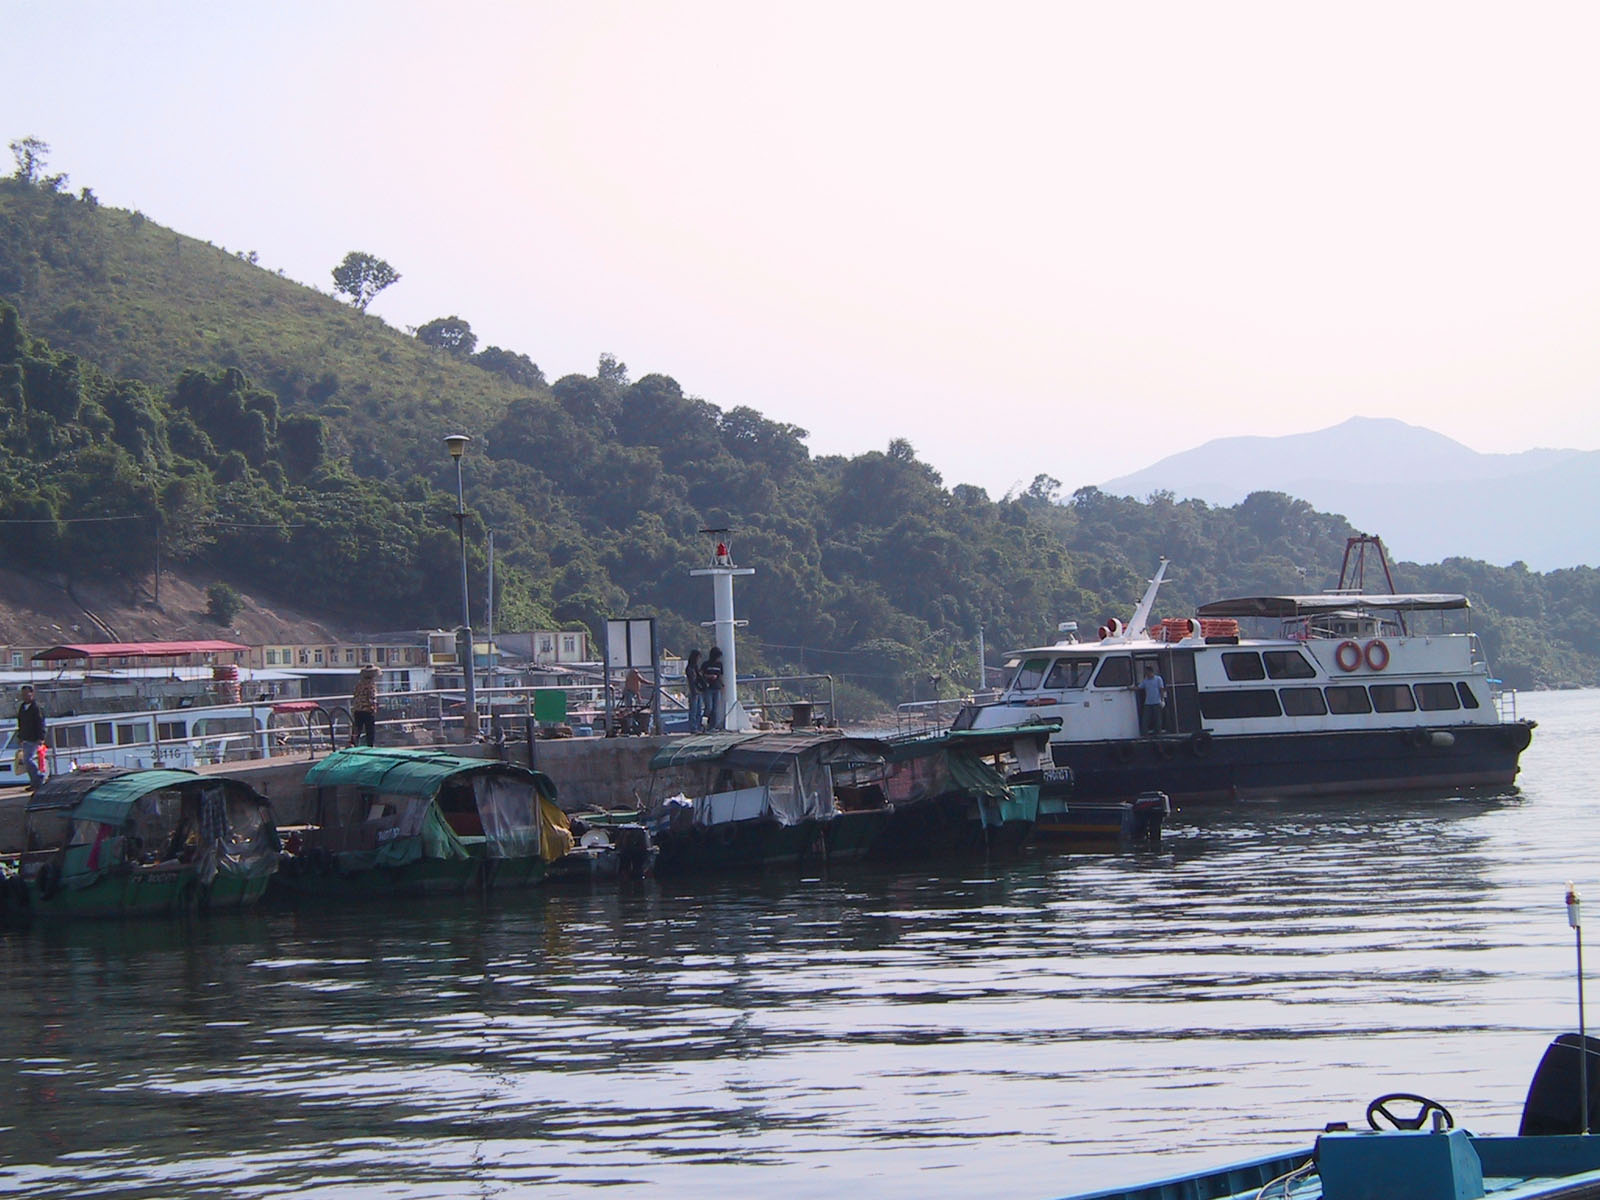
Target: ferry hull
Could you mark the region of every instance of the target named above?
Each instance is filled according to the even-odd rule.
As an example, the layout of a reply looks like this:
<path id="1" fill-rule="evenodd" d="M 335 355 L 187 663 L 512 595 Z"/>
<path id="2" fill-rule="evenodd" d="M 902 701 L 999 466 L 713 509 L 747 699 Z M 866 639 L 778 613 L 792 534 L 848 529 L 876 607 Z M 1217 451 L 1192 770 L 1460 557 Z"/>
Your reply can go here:
<path id="1" fill-rule="evenodd" d="M 1055 742 L 1050 749 L 1055 764 L 1073 771 L 1073 795 L 1082 799 L 1131 800 L 1143 791 L 1164 791 L 1177 803 L 1226 803 L 1241 800 L 1503 787 L 1514 784 L 1520 754 L 1531 741 L 1531 722 L 1458 726 L 1431 732 L 1449 733 L 1436 744 L 1427 729 L 1390 729 L 1324 733 L 1180 737 L 1092 742 Z"/>

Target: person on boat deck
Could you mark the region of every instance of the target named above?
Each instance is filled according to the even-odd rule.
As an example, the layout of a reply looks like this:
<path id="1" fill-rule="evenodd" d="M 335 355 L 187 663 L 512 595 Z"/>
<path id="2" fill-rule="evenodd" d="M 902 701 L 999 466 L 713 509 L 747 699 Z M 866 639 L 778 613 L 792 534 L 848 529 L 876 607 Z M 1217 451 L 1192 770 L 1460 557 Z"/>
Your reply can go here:
<path id="1" fill-rule="evenodd" d="M 1164 721 L 1165 686 L 1164 679 L 1156 673 L 1154 665 L 1146 663 L 1144 667 L 1143 677 L 1139 685 L 1140 699 L 1140 731 L 1142 735 L 1155 736 L 1162 732 Z"/>
<path id="2" fill-rule="evenodd" d="M 376 727 L 377 687 L 381 672 L 377 666 L 370 664 L 362 667 L 351 701 L 352 723 L 350 745 L 375 746 Z"/>
<path id="3" fill-rule="evenodd" d="M 689 653 L 685 668 L 685 687 L 688 705 L 688 725 L 690 734 L 699 733 L 706 715 L 705 698 L 701 672 L 701 652 L 697 647 Z"/>
<path id="4" fill-rule="evenodd" d="M 722 700 L 724 669 L 721 648 L 713 645 L 700 669 L 701 682 L 705 696 L 705 708 L 708 729 L 723 729 L 723 715 Z"/>
<path id="5" fill-rule="evenodd" d="M 44 779 L 39 764 L 40 750 L 45 738 L 45 718 L 34 697 L 34 689 L 29 685 L 23 685 L 20 690 L 20 703 L 16 717 L 16 732 L 25 766 L 31 785 L 36 789 Z"/>

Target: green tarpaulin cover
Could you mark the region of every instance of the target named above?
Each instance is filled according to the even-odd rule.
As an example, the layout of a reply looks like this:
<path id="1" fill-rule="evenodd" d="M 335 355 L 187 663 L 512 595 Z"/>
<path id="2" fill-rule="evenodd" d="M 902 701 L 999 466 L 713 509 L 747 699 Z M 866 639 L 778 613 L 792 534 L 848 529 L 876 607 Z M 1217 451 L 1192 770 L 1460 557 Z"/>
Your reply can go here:
<path id="1" fill-rule="evenodd" d="M 193 772 L 184 770 L 153 769 L 134 772 L 107 780 L 87 793 L 73 812 L 73 817 L 121 827 L 134 803 L 147 794 L 167 788 L 195 782 L 202 777 Z"/>
<path id="2" fill-rule="evenodd" d="M 426 797 L 434 796 L 444 782 L 455 775 L 482 772 L 510 774 L 529 780 L 540 794 L 553 799 L 556 795 L 555 783 L 545 774 L 514 764 L 429 751 L 363 747 L 355 747 L 338 751 L 313 766 L 306 774 L 305 784 L 314 787 L 352 786 L 386 794 Z"/>

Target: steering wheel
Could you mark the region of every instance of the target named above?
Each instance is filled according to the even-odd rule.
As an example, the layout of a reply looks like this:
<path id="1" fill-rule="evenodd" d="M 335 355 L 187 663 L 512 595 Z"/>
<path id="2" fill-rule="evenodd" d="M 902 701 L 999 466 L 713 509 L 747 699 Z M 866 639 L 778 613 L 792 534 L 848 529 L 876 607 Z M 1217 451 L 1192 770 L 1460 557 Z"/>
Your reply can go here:
<path id="1" fill-rule="evenodd" d="M 1442 1120 L 1443 1128 L 1450 1129 L 1455 1127 L 1453 1116 L 1445 1106 L 1434 1100 L 1412 1093 L 1391 1093 L 1380 1096 L 1369 1103 L 1366 1114 L 1368 1125 L 1374 1130 L 1384 1129 L 1385 1125 L 1379 1120 L 1386 1121 L 1389 1128 L 1412 1131 L 1423 1129 L 1431 1115 L 1437 1113 Z M 1398 1115 L 1387 1106 L 1395 1102 L 1418 1105 L 1415 1116 Z"/>

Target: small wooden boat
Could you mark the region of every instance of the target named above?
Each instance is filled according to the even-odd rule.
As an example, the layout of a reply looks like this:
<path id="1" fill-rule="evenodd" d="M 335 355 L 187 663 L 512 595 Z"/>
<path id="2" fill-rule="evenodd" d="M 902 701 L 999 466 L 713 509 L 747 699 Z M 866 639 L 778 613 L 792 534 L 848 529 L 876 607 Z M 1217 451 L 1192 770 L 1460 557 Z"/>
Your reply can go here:
<path id="1" fill-rule="evenodd" d="M 1159 791 L 1142 793 L 1131 801 L 1079 800 L 1065 792 L 1049 792 L 1042 798 L 1034 832 L 1035 840 L 1062 848 L 1114 848 L 1135 843 L 1159 843 L 1165 822 L 1172 812 L 1169 796 Z"/>
<path id="2" fill-rule="evenodd" d="M 654 870 L 661 875 L 790 864 L 812 855 L 833 860 L 862 857 L 891 814 L 881 785 L 887 746 L 877 740 L 850 736 L 836 731 L 767 733 L 716 732 L 674 741 L 651 758 L 652 798 L 642 817 L 659 851 Z"/>
<path id="3" fill-rule="evenodd" d="M 1329 1125 L 1313 1146 L 1145 1184 L 1078 1195 L 1068 1200 L 1481 1200 L 1595 1200 L 1600 1197 L 1600 1138 L 1583 1131 L 1583 1121 L 1600 1118 L 1600 1040 L 1564 1033 L 1549 1046 L 1534 1077 L 1517 1136 L 1483 1136 L 1456 1127 L 1453 1115 L 1442 1104 L 1418 1095 L 1401 1093 L 1378 1097 L 1367 1106 L 1367 1130 L 1353 1131 L 1343 1121 Z M 1586 1058 L 1586 1079 L 1578 1066 Z"/>
<path id="4" fill-rule="evenodd" d="M 267 799 L 241 780 L 185 770 L 111 768 L 58 774 L 43 782 L 27 804 L 27 844 L 2 891 L 8 915 L 114 917 L 246 906 L 261 898 L 278 863 L 279 843 Z"/>
<path id="5" fill-rule="evenodd" d="M 287 899 L 334 896 L 385 898 L 533 885 L 543 881 L 547 866 L 573 849 L 568 819 L 555 804 L 556 788 L 548 776 L 520 765 L 422 750 L 357 747 L 337 751 L 307 771 L 305 785 L 315 791 L 314 822 L 304 827 L 285 827 L 285 849 L 272 893 Z"/>
<path id="6" fill-rule="evenodd" d="M 871 857 L 898 860 L 942 855 L 998 852 L 1018 848 L 1034 830 L 1040 806 L 1039 762 L 1060 722 L 1055 720 L 996 730 L 947 731 L 892 742 L 886 790 L 894 811 L 870 850 Z"/>

